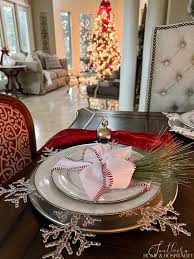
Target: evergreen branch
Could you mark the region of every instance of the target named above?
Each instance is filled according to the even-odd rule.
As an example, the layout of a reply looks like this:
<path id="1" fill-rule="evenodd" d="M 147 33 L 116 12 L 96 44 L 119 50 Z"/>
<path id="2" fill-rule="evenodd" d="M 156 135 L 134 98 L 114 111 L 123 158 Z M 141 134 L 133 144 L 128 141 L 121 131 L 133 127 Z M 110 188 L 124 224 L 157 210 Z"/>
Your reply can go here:
<path id="1" fill-rule="evenodd" d="M 137 180 L 150 180 L 156 182 L 162 182 L 160 180 L 170 178 L 172 181 L 177 182 L 177 180 L 179 184 L 188 185 L 193 178 L 194 180 L 194 164 L 189 156 L 194 152 L 190 150 L 192 144 L 185 145 L 181 142 L 176 140 L 175 141 L 165 142 L 159 147 L 157 147 L 153 152 L 153 146 L 151 149 L 151 153 L 140 159 L 135 162 L 137 168 L 134 177 Z"/>

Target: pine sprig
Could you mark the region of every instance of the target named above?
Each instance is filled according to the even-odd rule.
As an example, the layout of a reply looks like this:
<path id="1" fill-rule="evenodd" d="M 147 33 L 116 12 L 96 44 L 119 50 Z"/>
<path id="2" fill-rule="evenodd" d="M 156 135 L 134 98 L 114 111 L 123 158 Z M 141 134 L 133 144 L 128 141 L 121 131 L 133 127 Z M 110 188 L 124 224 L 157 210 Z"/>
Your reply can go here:
<path id="1" fill-rule="evenodd" d="M 193 178 L 194 180 L 194 164 L 189 156 L 193 151 L 189 150 L 192 144 L 185 145 L 181 142 L 176 140 L 174 142 L 173 140 L 169 142 L 164 142 L 161 146 L 155 149 L 151 148 L 151 153 L 140 159 L 135 162 L 137 168 L 133 177 L 137 180 L 149 180 L 160 183 L 162 179 L 170 178 L 172 181 L 180 183 L 178 184 L 188 185 Z"/>

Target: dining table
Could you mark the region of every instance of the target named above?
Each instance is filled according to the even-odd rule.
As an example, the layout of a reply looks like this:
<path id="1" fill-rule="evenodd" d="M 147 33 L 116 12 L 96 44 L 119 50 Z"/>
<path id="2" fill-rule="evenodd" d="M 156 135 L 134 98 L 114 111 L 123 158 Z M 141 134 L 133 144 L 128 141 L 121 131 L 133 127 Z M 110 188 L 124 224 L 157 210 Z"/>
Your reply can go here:
<path id="1" fill-rule="evenodd" d="M 173 258 L 173 255 L 177 255 L 176 258 L 190 258 L 194 257 L 194 181 L 188 186 L 179 186 L 178 194 L 174 206 L 176 211 L 180 212 L 179 221 L 187 224 L 186 229 L 191 232 L 191 236 L 187 236 L 180 233 L 175 237 L 169 227 L 164 232 L 148 231 L 142 231 L 139 229 L 132 230 L 127 232 L 110 234 L 97 234 L 95 240 L 101 243 L 101 246 L 91 247 L 83 252 L 80 258 L 109 259 L 115 258 L 128 259 L 133 259 L 152 258 L 153 253 L 156 258 L 161 258 L 159 251 L 163 249 L 163 258 Z M 44 217 L 34 208 L 29 199 L 26 203 L 21 203 L 17 210 L 12 203 L 4 201 L 4 197 L 0 197 L 0 259 L 41 259 L 43 255 L 48 253 L 49 248 L 45 248 L 40 228 L 47 228 L 50 223 L 49 220 Z M 107 115 L 109 124 L 108 127 L 112 130 L 123 130 L 133 132 L 139 132 L 146 133 L 150 132 L 157 133 L 168 131 L 168 119 L 162 113 L 148 112 L 114 112 L 97 110 L 93 110 L 88 108 L 78 110 L 76 120 L 70 126 L 71 129 L 82 129 L 95 130 L 101 127 L 102 119 Z M 24 176 L 28 178 L 38 166 L 39 155 L 28 168 L 26 168 L 18 177 Z M 192 141 L 175 133 L 174 137 L 187 144 Z M 76 254 L 70 255 L 64 249 L 63 254 L 63 258 L 77 258 Z M 191 152 L 190 157 L 194 162 L 194 156 Z"/>

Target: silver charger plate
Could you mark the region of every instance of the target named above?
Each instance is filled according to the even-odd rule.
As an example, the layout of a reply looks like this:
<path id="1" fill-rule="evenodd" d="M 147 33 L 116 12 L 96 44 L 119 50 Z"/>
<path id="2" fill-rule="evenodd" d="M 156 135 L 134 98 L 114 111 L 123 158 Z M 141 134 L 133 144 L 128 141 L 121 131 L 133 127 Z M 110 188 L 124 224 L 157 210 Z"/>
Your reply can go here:
<path id="1" fill-rule="evenodd" d="M 80 171 L 72 170 L 60 170 L 52 172 L 52 178 L 56 186 L 63 192 L 68 196 L 74 199 L 80 200 L 92 203 L 91 199 L 87 195 L 82 184 L 78 172 Z M 147 186 L 143 182 L 139 182 L 132 180 L 128 188 L 124 189 L 110 190 L 102 195 L 97 203 L 113 203 L 120 202 L 126 200 L 132 199 L 140 195 L 147 190 Z M 62 152 L 63 157 L 67 156 L 72 159 L 77 160 L 81 159 L 84 151 L 89 145 L 83 145 L 78 147 L 72 147 L 71 149 L 72 155 L 67 155 L 69 154 L 68 149 Z M 139 159 L 143 157 L 143 155 L 133 150 L 132 157 Z M 47 170 L 48 166 L 49 165 L 43 166 L 44 168 L 40 170 Z M 119 145 L 114 147 L 115 149 L 122 146 Z M 147 182 L 149 187 L 150 182 Z"/>
<path id="2" fill-rule="evenodd" d="M 194 111 L 189 111 L 191 112 L 187 112 L 179 115 L 179 117 L 182 123 L 191 128 L 194 129 Z"/>
<path id="3" fill-rule="evenodd" d="M 51 204 L 55 207 L 65 210 L 74 211 L 74 212 L 83 213 L 99 216 L 106 215 L 113 215 L 118 214 L 124 211 L 134 209 L 138 207 L 143 205 L 153 199 L 153 198 L 160 190 L 160 185 L 152 183 L 148 191 L 132 199 L 124 201 L 118 203 L 104 204 L 99 203 L 99 204 L 88 203 L 71 198 L 66 195 L 57 188 L 52 179 L 50 171 L 56 163 L 58 161 L 65 156 L 71 156 L 74 151 L 74 147 L 72 147 L 57 153 L 50 157 L 39 166 L 35 173 L 34 180 L 36 189 L 41 196 Z M 79 150 L 83 150 L 83 146 L 86 147 L 85 145 L 76 146 L 77 153 Z M 89 145 L 94 145 L 93 143 Z"/>
<path id="4" fill-rule="evenodd" d="M 83 219 L 79 220 L 79 225 L 83 230 L 95 233 L 103 234 L 107 234 L 123 232 L 133 230 L 139 228 L 143 226 L 143 224 L 139 224 L 138 222 L 142 217 L 140 210 L 148 206 L 151 207 L 155 207 L 158 203 L 162 202 L 164 207 L 170 202 L 174 202 L 177 196 L 178 190 L 178 185 L 169 179 L 168 181 L 164 180 L 161 185 L 161 189 L 150 201 L 139 207 L 134 210 L 124 211 L 129 213 L 125 214 L 127 215 L 122 217 L 121 214 L 93 216 L 101 221 L 97 222 L 93 225 L 83 228 Z M 39 212 L 41 214 L 46 218 L 52 222 L 59 225 L 64 225 L 64 223 L 56 216 L 56 212 L 61 213 L 74 213 L 74 211 L 61 209 L 54 205 L 53 205 L 43 198 L 41 196 L 36 190 L 29 195 L 31 201 L 33 205 Z M 31 178 L 31 184 L 34 185 L 34 180 L 35 172 Z"/>

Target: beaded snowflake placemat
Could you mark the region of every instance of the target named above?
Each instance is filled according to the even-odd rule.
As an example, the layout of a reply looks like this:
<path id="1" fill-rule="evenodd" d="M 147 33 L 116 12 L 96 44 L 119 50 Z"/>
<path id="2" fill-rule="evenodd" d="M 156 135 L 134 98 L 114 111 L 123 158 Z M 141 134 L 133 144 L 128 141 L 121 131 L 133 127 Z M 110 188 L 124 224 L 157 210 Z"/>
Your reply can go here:
<path id="1" fill-rule="evenodd" d="M 98 242 L 89 239 L 95 237 L 94 233 L 89 233 L 81 229 L 89 225 L 93 225 L 100 219 L 96 219 L 91 215 L 87 215 L 82 213 L 78 213 L 67 211 L 60 213 L 56 211 L 53 211 L 63 225 L 62 226 L 50 224 L 48 229 L 39 229 L 42 233 L 44 243 L 46 248 L 54 247 L 55 249 L 51 252 L 43 256 L 42 258 L 46 258 L 50 257 L 54 259 L 57 258 L 63 258 L 62 253 L 65 248 L 69 255 L 73 255 L 73 250 L 72 245 L 79 243 L 79 246 L 76 255 L 80 256 L 84 250 L 92 246 L 98 246 L 102 245 Z M 141 219 L 137 223 L 142 226 L 139 230 L 156 231 L 166 231 L 166 227 L 170 227 L 174 236 L 178 235 L 181 233 L 191 237 L 191 232 L 184 229 L 185 223 L 179 223 L 178 220 L 179 213 L 174 209 L 172 201 L 165 206 L 160 202 L 154 207 L 149 205 L 145 207 L 131 210 L 120 214 L 120 217 L 123 217 L 136 214 L 141 214 Z M 4 195 L 4 201 L 13 203 L 17 209 L 21 202 L 27 203 L 28 195 L 36 191 L 36 188 L 30 184 L 30 180 L 26 180 L 23 178 L 11 184 L 6 188 L 0 186 L 0 197 Z M 41 162 L 45 160 L 48 157 L 56 153 L 56 151 L 46 149 L 41 158 Z M 82 227 L 80 227 L 80 222 L 82 222 Z"/>

